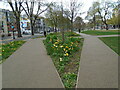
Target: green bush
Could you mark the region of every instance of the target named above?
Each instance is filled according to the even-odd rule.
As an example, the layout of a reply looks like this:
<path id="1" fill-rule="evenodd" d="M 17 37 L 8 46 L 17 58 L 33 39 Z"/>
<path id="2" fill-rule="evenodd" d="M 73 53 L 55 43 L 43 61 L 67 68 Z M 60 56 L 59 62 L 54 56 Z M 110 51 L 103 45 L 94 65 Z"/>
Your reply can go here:
<path id="1" fill-rule="evenodd" d="M 63 75 L 63 81 L 66 88 L 70 88 L 75 86 L 75 80 L 77 79 L 77 75 L 73 73 L 67 73 Z"/>

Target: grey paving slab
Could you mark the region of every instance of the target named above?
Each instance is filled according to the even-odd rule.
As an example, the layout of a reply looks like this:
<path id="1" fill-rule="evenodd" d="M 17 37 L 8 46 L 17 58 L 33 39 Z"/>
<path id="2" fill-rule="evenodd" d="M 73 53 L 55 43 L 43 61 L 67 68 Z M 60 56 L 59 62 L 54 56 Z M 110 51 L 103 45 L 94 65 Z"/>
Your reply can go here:
<path id="1" fill-rule="evenodd" d="M 80 63 L 80 67 L 78 77 L 78 82 L 76 87 L 79 88 L 118 88 L 118 55 L 111 49 L 100 40 L 98 38 L 90 36 L 88 37 L 85 36 L 84 35 L 85 39 L 82 51 Z"/>
<path id="2" fill-rule="evenodd" d="M 2 68 L 2 87 L 5 88 L 62 88 L 64 87 L 59 76 L 53 63 L 50 57 L 47 55 L 46 50 L 42 41 L 42 39 L 33 39 L 28 41 L 21 47 L 12 55 L 3 63 Z"/>

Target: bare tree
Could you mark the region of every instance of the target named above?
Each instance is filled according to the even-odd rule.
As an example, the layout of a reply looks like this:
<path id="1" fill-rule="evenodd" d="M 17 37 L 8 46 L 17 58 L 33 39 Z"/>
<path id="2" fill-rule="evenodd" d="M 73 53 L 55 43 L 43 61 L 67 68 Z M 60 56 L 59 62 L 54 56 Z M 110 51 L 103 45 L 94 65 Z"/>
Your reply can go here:
<path id="1" fill-rule="evenodd" d="M 21 33 L 20 22 L 20 17 L 22 10 L 22 6 L 23 0 L 7 0 L 7 1 L 12 9 L 13 12 L 16 19 L 17 30 L 18 32 L 18 37 L 22 37 Z"/>
<path id="2" fill-rule="evenodd" d="M 40 14 L 41 14 L 46 11 L 50 5 L 50 4 L 49 5 L 47 5 L 42 2 L 42 0 L 38 1 L 37 0 L 27 0 L 24 2 L 24 6 L 22 5 L 23 9 L 27 15 L 30 20 L 30 24 L 32 25 L 30 27 L 31 27 L 31 31 L 32 33 L 31 34 L 34 35 L 34 26 L 35 26 L 35 22 L 36 22 L 36 20 Z M 47 6 L 45 9 L 41 9 L 42 6 Z M 36 12 L 35 12 L 36 9 Z M 37 6 L 35 7 L 35 6 Z M 25 6 L 26 6 L 26 7 Z M 37 7 L 37 8 L 36 7 Z M 34 14 L 35 13 L 35 14 Z"/>
<path id="3" fill-rule="evenodd" d="M 73 24 L 74 20 L 79 13 L 80 15 L 79 10 L 80 12 L 80 6 L 81 8 L 82 4 L 77 2 L 77 0 L 70 0 L 70 4 L 69 8 L 65 11 L 63 12 L 70 18 L 71 24 L 71 30 L 73 30 Z"/>

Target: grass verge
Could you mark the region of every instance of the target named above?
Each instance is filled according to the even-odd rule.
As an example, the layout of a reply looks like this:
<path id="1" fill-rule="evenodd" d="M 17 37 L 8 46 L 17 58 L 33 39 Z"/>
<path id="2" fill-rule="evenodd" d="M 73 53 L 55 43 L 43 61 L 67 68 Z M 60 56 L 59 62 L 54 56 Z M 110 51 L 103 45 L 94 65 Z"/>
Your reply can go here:
<path id="1" fill-rule="evenodd" d="M 119 47 L 120 43 L 118 38 L 120 38 L 120 37 L 100 37 L 101 40 L 113 50 L 120 56 Z"/>
<path id="2" fill-rule="evenodd" d="M 0 53 L 0 59 L 1 63 L 6 59 L 14 52 L 22 45 L 27 41 L 13 41 L 11 42 L 10 42 L 6 44 L 2 44 L 0 48 L 1 52 L 0 50 L 1 55 Z"/>
<path id="3" fill-rule="evenodd" d="M 66 36 L 65 41 L 66 42 L 62 43 L 62 38 L 60 33 L 53 33 L 47 36 L 46 39 L 45 41 L 44 39 L 44 43 L 46 47 L 48 55 L 50 55 L 54 63 L 55 67 L 56 67 L 61 78 L 66 89 L 67 88 L 75 88 L 76 84 L 78 71 L 80 59 L 81 51 L 83 43 L 83 39 L 81 38 L 79 38 L 69 37 L 73 35 L 68 36 L 68 32 L 66 32 L 65 35 Z"/>
<path id="4" fill-rule="evenodd" d="M 120 34 L 120 30 L 90 30 L 88 31 L 83 31 L 82 33 L 93 35 L 116 35 Z"/>

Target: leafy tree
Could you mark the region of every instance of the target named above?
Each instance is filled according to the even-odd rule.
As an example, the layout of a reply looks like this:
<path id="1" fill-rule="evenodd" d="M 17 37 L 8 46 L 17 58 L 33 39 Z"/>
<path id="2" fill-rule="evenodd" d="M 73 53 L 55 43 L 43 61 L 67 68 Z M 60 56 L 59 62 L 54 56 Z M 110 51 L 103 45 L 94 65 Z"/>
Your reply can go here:
<path id="1" fill-rule="evenodd" d="M 78 16 L 77 18 L 76 16 L 74 23 L 74 27 L 78 29 L 78 30 L 80 34 L 82 28 L 84 27 L 84 23 L 82 18 Z"/>
<path id="2" fill-rule="evenodd" d="M 120 21 L 119 23 L 120 19 L 119 17 L 120 17 L 119 11 L 120 5 L 116 3 L 115 4 L 114 3 L 115 7 L 113 10 L 112 16 L 108 21 L 107 20 L 108 24 L 116 25 L 120 25 Z M 115 27 L 114 26 L 114 28 L 115 28 Z"/>
<path id="3" fill-rule="evenodd" d="M 111 17 L 111 10 L 114 6 L 114 4 L 108 1 L 104 1 L 106 2 L 98 3 L 98 8 L 97 9 L 99 14 L 101 18 L 101 20 L 103 23 L 104 25 L 105 23 L 106 29 L 107 31 L 109 29 L 108 26 L 107 20 Z"/>

